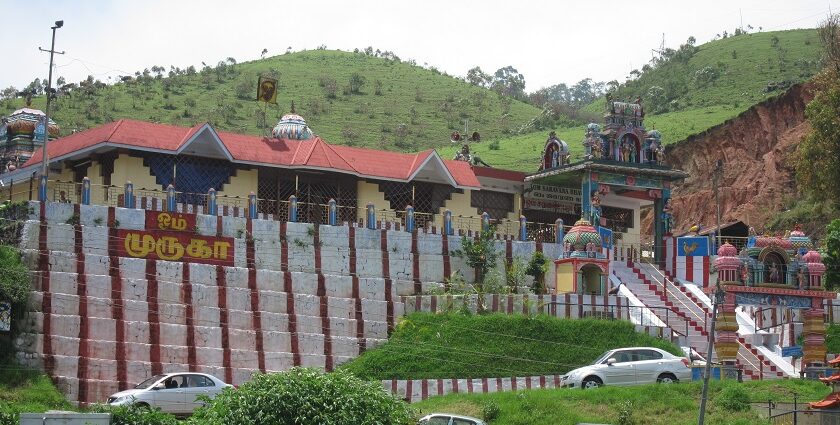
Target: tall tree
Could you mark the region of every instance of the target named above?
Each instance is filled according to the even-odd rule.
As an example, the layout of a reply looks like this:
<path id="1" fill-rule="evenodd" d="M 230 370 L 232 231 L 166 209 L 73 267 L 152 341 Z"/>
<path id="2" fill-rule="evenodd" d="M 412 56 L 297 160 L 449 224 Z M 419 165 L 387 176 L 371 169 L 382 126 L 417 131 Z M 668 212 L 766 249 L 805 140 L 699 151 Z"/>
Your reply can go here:
<path id="1" fill-rule="evenodd" d="M 506 96 L 516 99 L 524 99 L 525 78 L 517 69 L 511 66 L 507 66 L 497 70 L 493 75 L 492 88 L 500 94 Z"/>
<path id="2" fill-rule="evenodd" d="M 488 87 L 492 80 L 491 76 L 483 71 L 478 65 L 468 71 L 466 77 L 467 80 L 470 84 L 481 87 Z"/>

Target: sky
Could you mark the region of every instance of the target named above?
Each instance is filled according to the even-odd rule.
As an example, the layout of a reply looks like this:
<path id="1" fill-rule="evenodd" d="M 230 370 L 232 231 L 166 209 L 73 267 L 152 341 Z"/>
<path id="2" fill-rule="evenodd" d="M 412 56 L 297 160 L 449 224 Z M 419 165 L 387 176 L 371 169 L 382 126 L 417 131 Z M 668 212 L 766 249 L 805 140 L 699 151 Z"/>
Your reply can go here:
<path id="1" fill-rule="evenodd" d="M 420 65 L 434 66 L 452 75 L 465 76 L 468 69 L 479 66 L 487 73 L 510 64 L 525 76 L 527 92 L 562 82 L 572 84 L 586 77 L 597 81 L 624 80 L 630 71 L 647 63 L 664 38 L 666 46 L 675 48 L 693 35 L 699 44 L 712 40 L 717 34 L 747 25 L 766 31 L 816 27 L 829 11 L 840 12 L 840 0 L 716 0 L 624 1 L 602 0 L 570 1 L 422 0 L 418 1 L 322 0 L 287 1 L 211 0 L 197 1 L 175 0 L 105 1 L 65 0 L 0 0 L 0 7 L 20 18 L 6 19 L 0 26 L 0 45 L 5 46 L 0 68 L 0 89 L 10 86 L 21 88 L 36 78 L 47 78 L 50 57 L 38 47 L 49 49 L 52 22 L 63 19 L 64 27 L 57 30 L 55 49 L 66 53 L 55 57 L 54 80 L 61 75 L 69 82 L 77 82 L 91 75 L 105 82 L 155 65 L 185 67 L 190 65 L 213 64 L 230 56 L 240 62 L 259 59 L 261 50 L 268 49 L 268 56 L 326 45 L 328 49 L 352 50 L 368 47 L 395 52 L 402 60 L 413 59 Z"/>

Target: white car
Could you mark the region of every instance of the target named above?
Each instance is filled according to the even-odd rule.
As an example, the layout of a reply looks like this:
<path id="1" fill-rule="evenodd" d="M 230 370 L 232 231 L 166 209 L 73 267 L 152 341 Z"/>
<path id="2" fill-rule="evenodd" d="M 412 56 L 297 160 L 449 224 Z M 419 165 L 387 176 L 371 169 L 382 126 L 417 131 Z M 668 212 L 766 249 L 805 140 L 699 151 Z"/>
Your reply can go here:
<path id="1" fill-rule="evenodd" d="M 156 375 L 146 380 L 129 390 L 121 391 L 110 396 L 107 401 L 108 405 L 116 406 L 132 404 L 160 409 L 165 412 L 177 414 L 190 414 L 197 408 L 202 406 L 202 402 L 197 400 L 198 395 L 204 395 L 213 398 L 224 389 L 232 386 L 211 375 L 191 372 Z"/>
<path id="2" fill-rule="evenodd" d="M 610 350 L 599 357 L 592 365 L 579 368 L 571 371 L 561 378 L 561 387 L 580 388 L 586 389 L 599 387 L 603 385 L 614 385 L 619 386 L 652 383 L 676 383 L 682 380 L 691 380 L 690 361 L 686 358 L 676 356 L 658 348 L 644 347 L 632 347 Z"/>
<path id="3" fill-rule="evenodd" d="M 423 417 L 419 420 L 418 425 L 486 425 L 485 422 L 476 418 L 466 416 L 443 413 L 434 413 Z"/>

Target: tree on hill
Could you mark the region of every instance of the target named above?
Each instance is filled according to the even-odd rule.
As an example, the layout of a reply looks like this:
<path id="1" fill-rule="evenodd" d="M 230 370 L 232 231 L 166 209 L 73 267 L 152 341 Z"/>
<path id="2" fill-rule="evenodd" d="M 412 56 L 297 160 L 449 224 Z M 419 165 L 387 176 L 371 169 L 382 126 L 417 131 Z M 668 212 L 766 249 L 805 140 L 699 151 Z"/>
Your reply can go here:
<path id="1" fill-rule="evenodd" d="M 466 78 L 469 83 L 476 86 L 485 88 L 489 86 L 493 79 L 490 75 L 486 73 L 478 66 L 470 69 L 467 73 Z"/>
<path id="2" fill-rule="evenodd" d="M 827 227 L 827 232 L 825 240 L 825 254 L 823 261 L 826 267 L 825 282 L 825 287 L 830 290 L 835 290 L 840 288 L 840 219 L 834 219 Z"/>
<path id="3" fill-rule="evenodd" d="M 524 99 L 525 78 L 517 69 L 511 66 L 507 66 L 497 70 L 493 76 L 491 87 L 492 89 L 501 95 L 517 99 Z"/>

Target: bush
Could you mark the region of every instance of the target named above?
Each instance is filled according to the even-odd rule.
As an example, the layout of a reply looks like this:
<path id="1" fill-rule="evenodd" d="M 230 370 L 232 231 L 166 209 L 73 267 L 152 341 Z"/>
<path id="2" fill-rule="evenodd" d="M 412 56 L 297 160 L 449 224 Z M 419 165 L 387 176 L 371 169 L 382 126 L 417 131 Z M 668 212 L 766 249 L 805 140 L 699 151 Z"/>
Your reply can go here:
<path id="1" fill-rule="evenodd" d="M 740 412 L 750 410 L 750 396 L 746 389 L 741 384 L 734 384 L 724 388 L 715 398 L 715 404 L 730 412 Z"/>
<path id="2" fill-rule="evenodd" d="M 170 414 L 162 412 L 158 409 L 151 409 L 137 405 L 110 406 L 96 404 L 89 410 L 94 413 L 111 413 L 111 425 L 175 425 L 179 423 L 176 417 Z"/>
<path id="3" fill-rule="evenodd" d="M 19 413 L 11 410 L 0 409 L 0 425 L 17 425 L 19 422 Z"/>
<path id="4" fill-rule="evenodd" d="M 362 381 L 349 372 L 341 370 L 328 374 L 312 368 L 294 368 L 283 373 L 257 374 L 236 390 L 226 390 L 203 408 L 198 409 L 192 419 L 197 424 L 237 425 L 242 424 L 263 423 L 280 425 L 287 424 L 319 424 L 323 425 L 344 424 L 405 424 L 412 420 L 413 412 L 407 404 L 385 392 L 379 383 Z"/>
<path id="5" fill-rule="evenodd" d="M 4 273 L 0 274 L 0 300 L 6 300 L 10 301 L 14 304 L 22 304 L 28 299 L 30 290 L 30 276 L 29 271 L 22 262 L 20 252 L 11 246 L 0 245 L 0 269 L 4 270 Z"/>
<path id="6" fill-rule="evenodd" d="M 501 410 L 499 406 L 495 402 L 491 401 L 488 401 L 483 404 L 482 409 L 482 415 L 484 421 L 489 422 L 497 418 Z"/>

